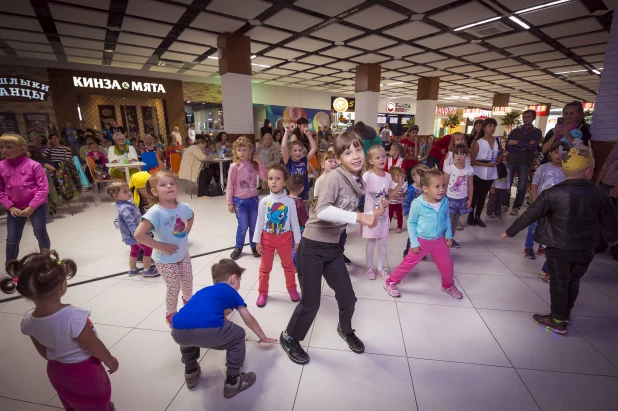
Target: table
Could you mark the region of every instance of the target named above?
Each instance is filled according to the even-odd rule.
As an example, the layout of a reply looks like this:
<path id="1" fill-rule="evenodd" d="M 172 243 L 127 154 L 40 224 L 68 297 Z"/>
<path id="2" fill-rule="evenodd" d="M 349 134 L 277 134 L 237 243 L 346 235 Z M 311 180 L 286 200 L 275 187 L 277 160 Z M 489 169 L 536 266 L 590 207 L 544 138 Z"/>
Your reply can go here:
<path id="1" fill-rule="evenodd" d="M 222 158 L 224 159 L 218 158 L 214 158 L 216 159 L 209 160 L 209 162 L 215 162 L 219 163 L 220 173 L 220 184 L 222 188 L 222 189 L 225 193 L 226 186 L 225 188 L 224 174 L 223 165 L 226 162 L 230 162 L 233 160 L 230 158 Z"/>
<path id="2" fill-rule="evenodd" d="M 146 163 L 137 161 L 139 162 L 134 162 L 126 164 L 118 162 L 119 163 L 108 163 L 105 165 L 109 168 L 122 169 L 124 168 L 124 170 L 126 178 L 126 182 L 130 185 L 130 176 L 129 169 L 132 168 L 136 168 L 140 169 L 142 166 L 146 166 Z"/>

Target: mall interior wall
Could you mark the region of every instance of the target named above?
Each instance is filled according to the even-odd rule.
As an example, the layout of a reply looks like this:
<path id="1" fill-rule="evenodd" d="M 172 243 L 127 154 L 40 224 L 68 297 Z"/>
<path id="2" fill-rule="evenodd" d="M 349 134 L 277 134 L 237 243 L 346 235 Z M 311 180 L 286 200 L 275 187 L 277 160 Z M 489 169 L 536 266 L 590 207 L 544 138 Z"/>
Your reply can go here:
<path id="1" fill-rule="evenodd" d="M 253 100 L 253 104 L 273 105 L 295 107 L 330 110 L 331 100 L 331 96 L 354 98 L 354 95 L 343 95 L 327 91 L 311 90 L 300 88 L 275 86 L 253 83 L 252 86 Z"/>

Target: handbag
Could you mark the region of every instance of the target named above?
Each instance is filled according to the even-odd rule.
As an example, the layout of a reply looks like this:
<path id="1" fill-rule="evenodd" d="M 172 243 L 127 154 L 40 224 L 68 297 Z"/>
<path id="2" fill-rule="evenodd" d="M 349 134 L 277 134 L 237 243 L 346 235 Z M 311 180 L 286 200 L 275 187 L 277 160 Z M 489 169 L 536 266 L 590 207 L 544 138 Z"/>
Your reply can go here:
<path id="1" fill-rule="evenodd" d="M 508 175 L 508 171 L 506 165 L 505 165 L 501 162 L 496 165 L 496 169 L 498 174 L 498 179 L 502 179 L 507 177 Z M 501 144 L 499 139 L 496 139 L 496 142 L 501 149 Z"/>
<path id="2" fill-rule="evenodd" d="M 224 194 L 221 185 L 216 183 L 212 183 L 207 187 L 206 191 L 206 195 L 210 197 L 223 196 Z"/>

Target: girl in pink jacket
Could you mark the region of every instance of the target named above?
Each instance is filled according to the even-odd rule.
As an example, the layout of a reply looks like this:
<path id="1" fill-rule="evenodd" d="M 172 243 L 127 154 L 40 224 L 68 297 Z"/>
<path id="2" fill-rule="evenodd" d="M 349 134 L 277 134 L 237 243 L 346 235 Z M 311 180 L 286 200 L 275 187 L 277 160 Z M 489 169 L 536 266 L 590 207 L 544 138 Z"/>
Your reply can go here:
<path id="1" fill-rule="evenodd" d="M 27 148 L 27 143 L 22 137 L 16 134 L 5 134 L 0 137 L 0 149 L 3 159 L 0 163 L 0 203 L 9 210 L 7 221 L 7 232 L 6 263 L 17 259 L 19 254 L 19 245 L 27 219 L 30 217 L 31 223 L 41 251 L 50 249 L 50 240 L 46 228 L 47 206 L 47 199 L 49 190 L 47 176 L 39 163 L 28 158 L 24 154 Z"/>

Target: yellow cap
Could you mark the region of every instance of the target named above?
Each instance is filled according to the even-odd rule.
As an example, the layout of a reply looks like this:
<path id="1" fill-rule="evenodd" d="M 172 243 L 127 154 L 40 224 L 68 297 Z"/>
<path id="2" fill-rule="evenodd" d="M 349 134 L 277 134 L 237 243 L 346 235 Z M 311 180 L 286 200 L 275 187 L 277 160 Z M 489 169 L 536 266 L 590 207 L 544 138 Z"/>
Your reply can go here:
<path id="1" fill-rule="evenodd" d="M 562 169 L 572 171 L 582 170 L 587 168 L 591 166 L 593 158 L 590 152 L 587 156 L 580 155 L 580 149 L 572 148 L 567 154 L 568 158 L 569 157 L 567 161 L 565 161 L 563 156 L 562 163 Z"/>

